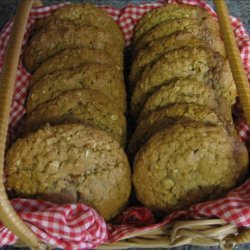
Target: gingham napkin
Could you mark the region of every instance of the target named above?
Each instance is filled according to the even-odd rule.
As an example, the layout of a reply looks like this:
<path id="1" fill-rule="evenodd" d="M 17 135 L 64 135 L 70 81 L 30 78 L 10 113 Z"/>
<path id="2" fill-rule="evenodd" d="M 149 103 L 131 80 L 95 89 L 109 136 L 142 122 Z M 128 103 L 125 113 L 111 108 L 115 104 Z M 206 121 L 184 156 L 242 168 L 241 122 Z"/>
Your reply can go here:
<path id="1" fill-rule="evenodd" d="M 247 180 L 242 186 L 230 192 L 225 198 L 192 206 L 188 211 L 178 211 L 167 216 L 161 221 L 156 224 L 153 214 L 148 208 L 140 207 L 130 207 L 112 224 L 107 225 L 101 217 L 91 208 L 83 204 L 69 204 L 62 206 L 56 205 L 48 202 L 25 199 L 13 199 L 11 202 L 16 211 L 25 222 L 30 227 L 40 240 L 52 246 L 59 247 L 66 249 L 76 249 L 93 248 L 105 242 L 114 242 L 129 234 L 137 232 L 144 231 L 162 226 L 175 219 L 183 217 L 188 218 L 221 218 L 240 227 L 250 227 L 250 180 Z M 164 0 L 159 2 L 136 5 L 128 5 L 122 9 L 119 9 L 108 6 L 101 6 L 120 26 L 125 36 L 127 45 L 129 46 L 133 31 L 134 26 L 144 13 L 168 3 L 173 3 L 202 6 L 216 19 L 216 14 L 211 7 L 201 0 Z M 16 135 L 15 131 L 21 119 L 25 113 L 24 104 L 30 75 L 24 68 L 20 59 L 17 73 L 16 84 L 11 111 L 9 123 L 9 141 L 13 140 Z M 232 24 L 241 55 L 249 81 L 250 79 L 250 40 L 245 29 L 239 19 L 231 17 Z M 35 8 L 31 10 L 23 43 L 25 45 L 32 26 L 37 19 L 45 17 L 65 4 L 59 4 L 54 6 Z M 237 129 L 242 140 L 250 140 L 249 132 L 242 116 L 240 105 L 236 105 L 234 112 Z M 0 34 L 0 71 L 3 64 L 3 57 L 5 52 L 11 29 L 13 23 L 10 21 L 5 26 Z M 17 241 L 17 237 L 6 228 L 0 224 L 0 246 L 13 244 Z"/>

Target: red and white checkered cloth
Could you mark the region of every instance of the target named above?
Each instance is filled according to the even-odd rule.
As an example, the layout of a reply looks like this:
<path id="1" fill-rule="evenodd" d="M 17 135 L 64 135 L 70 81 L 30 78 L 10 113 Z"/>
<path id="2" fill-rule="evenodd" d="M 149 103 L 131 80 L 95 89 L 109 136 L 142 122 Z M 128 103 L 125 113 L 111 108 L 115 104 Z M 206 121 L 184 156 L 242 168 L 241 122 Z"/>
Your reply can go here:
<path id="1" fill-rule="evenodd" d="M 11 202 L 17 212 L 38 237 L 42 241 L 50 245 L 66 249 L 76 249 L 93 248 L 105 242 L 113 242 L 118 240 L 129 234 L 137 232 L 144 231 L 162 226 L 177 218 L 221 218 L 240 227 L 250 227 L 250 180 L 247 180 L 242 186 L 230 192 L 225 198 L 192 206 L 188 211 L 181 211 L 175 212 L 168 216 L 160 222 L 156 223 L 153 214 L 148 208 L 140 207 L 130 207 L 112 224 L 107 225 L 101 217 L 91 208 L 83 204 L 71 204 L 60 206 L 48 202 L 25 199 L 13 199 Z M 128 5 L 122 9 L 119 9 L 108 6 L 102 6 L 103 9 L 117 21 L 124 33 L 128 46 L 133 33 L 134 26 L 144 13 L 168 3 L 173 3 L 193 5 L 199 5 L 206 9 L 216 19 L 216 14 L 211 7 L 201 0 L 164 0 L 157 2 L 138 5 Z M 9 140 L 13 140 L 16 135 L 15 131 L 21 119 L 25 113 L 24 104 L 30 75 L 24 68 L 20 59 L 17 73 L 16 84 L 10 116 L 9 129 Z M 245 29 L 239 19 L 231 17 L 232 24 L 234 28 L 234 31 L 248 78 L 250 81 L 250 40 Z M 37 19 L 47 16 L 52 12 L 65 4 L 60 4 L 52 6 L 36 8 L 32 8 L 27 26 L 27 30 L 24 38 L 23 45 L 26 44 L 29 32 Z M 238 104 L 233 114 L 236 116 L 236 124 L 240 137 L 245 141 L 250 139 L 248 128 L 242 117 L 242 112 Z M 8 41 L 13 21 L 9 21 L 0 34 L 0 71 L 3 64 L 3 58 Z M 13 244 L 17 241 L 17 237 L 6 228 L 0 224 L 0 246 Z"/>

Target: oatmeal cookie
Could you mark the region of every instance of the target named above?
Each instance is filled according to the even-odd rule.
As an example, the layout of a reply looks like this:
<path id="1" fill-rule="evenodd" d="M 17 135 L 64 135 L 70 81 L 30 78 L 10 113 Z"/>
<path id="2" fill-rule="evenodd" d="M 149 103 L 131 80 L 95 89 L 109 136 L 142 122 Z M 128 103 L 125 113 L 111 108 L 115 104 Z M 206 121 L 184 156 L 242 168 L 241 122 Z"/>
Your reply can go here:
<path id="1" fill-rule="evenodd" d="M 141 117 L 138 123 L 135 131 L 129 143 L 128 152 L 132 157 L 144 143 L 155 133 L 161 128 L 180 120 L 185 121 L 189 120 L 192 121 L 196 121 L 201 123 L 208 124 L 221 125 L 222 122 L 214 111 L 205 106 L 191 103 L 187 104 L 188 103 L 179 103 L 175 104 L 172 104 L 160 109 L 158 109 L 145 116 Z"/>
<path id="2" fill-rule="evenodd" d="M 125 43 L 123 33 L 111 16 L 110 16 L 104 11 L 100 8 L 92 4 L 86 3 L 81 4 L 70 4 L 58 9 L 49 16 L 45 18 L 41 19 L 36 23 L 35 30 L 45 29 L 49 26 L 55 27 L 54 22 L 59 23 L 63 20 L 67 20 L 73 22 L 74 24 L 85 25 L 95 26 L 107 32 L 111 33 L 113 39 L 124 49 Z"/>
<path id="3" fill-rule="evenodd" d="M 205 106 L 212 110 L 217 111 L 218 109 L 218 104 L 216 98 L 215 91 L 210 87 L 202 82 L 197 81 L 196 79 L 188 78 L 184 78 L 171 82 L 164 86 L 163 86 L 148 98 L 140 114 L 142 117 L 158 109 L 160 109 L 174 103 L 178 104 L 179 103 L 184 103 L 189 104 L 191 103 Z"/>
<path id="4" fill-rule="evenodd" d="M 147 47 L 142 49 L 138 51 L 133 60 L 129 78 L 131 87 L 133 87 L 139 79 L 142 71 L 147 65 L 151 63 L 155 60 L 161 55 L 170 51 L 185 47 L 210 47 L 208 43 L 202 40 L 195 37 L 190 33 L 183 31 L 178 31 L 170 35 L 160 38 L 149 43 Z"/>
<path id="5" fill-rule="evenodd" d="M 80 124 L 66 124 L 68 125 L 51 126 L 47 126 L 35 132 L 22 139 L 18 139 L 10 149 L 7 154 L 6 159 L 6 187 L 13 190 L 20 197 L 26 197 L 42 199 L 61 204 L 74 203 L 82 203 L 90 205 L 94 208 L 108 221 L 115 216 L 121 211 L 128 201 L 131 189 L 131 178 L 130 167 L 126 155 L 120 145 L 105 132 L 97 129 Z"/>
<path id="6" fill-rule="evenodd" d="M 137 154 L 134 163 L 133 182 L 138 199 L 145 205 L 156 211 L 167 213 L 172 211 L 185 209 L 194 204 L 208 200 L 224 196 L 226 192 L 238 185 L 246 177 L 248 166 L 248 155 L 245 145 L 236 137 L 231 137 L 222 126 L 206 125 L 192 122 L 184 124 L 178 123 L 170 126 L 157 133 L 146 142 Z"/>
<path id="7" fill-rule="evenodd" d="M 111 99 L 99 92 L 88 89 L 80 90 L 70 91 L 63 94 L 52 100 L 42 104 L 33 112 L 28 115 L 24 126 L 26 133 L 29 132 L 34 131 L 47 123 L 53 124 L 72 123 L 83 123 L 97 128 L 102 129 L 108 133 L 122 145 L 125 146 L 126 142 L 126 120 L 123 113 Z"/>
<path id="8" fill-rule="evenodd" d="M 144 34 L 148 31 L 150 30 L 158 24 L 164 21 L 168 20 L 185 19 L 189 19 L 194 18 L 198 20 L 204 17 L 208 16 L 208 14 L 205 10 L 200 7 L 195 6 L 191 6 L 176 4 L 168 4 L 166 6 L 154 9 L 146 13 L 139 21 L 135 28 L 134 35 L 134 39 L 137 40 Z"/>
<path id="9" fill-rule="evenodd" d="M 156 26 L 144 34 L 135 44 L 134 51 L 138 51 L 143 48 L 147 47 L 148 43 L 155 40 L 174 33 L 177 31 L 185 31 L 191 33 L 196 37 L 209 43 L 212 48 L 223 56 L 225 56 L 225 49 L 224 44 L 221 38 L 219 27 L 218 23 L 210 16 L 208 16 L 200 20 L 193 18 L 187 18 L 172 20 L 168 20 L 160 23 Z"/>
<path id="10" fill-rule="evenodd" d="M 117 70 L 121 70 L 121 68 L 115 64 L 114 60 L 110 57 L 108 53 L 102 50 L 88 48 L 84 47 L 85 48 L 73 49 L 67 49 L 48 59 L 41 64 L 34 72 L 31 76 L 30 81 L 30 85 L 42 78 L 44 76 L 53 72 L 57 70 L 64 70 L 69 69 L 80 66 L 84 64 L 93 63 L 108 64 L 106 65 L 116 66 Z"/>
<path id="11" fill-rule="evenodd" d="M 102 64 L 93 63 L 91 64 L 86 64 L 82 66 L 70 69 L 65 70 L 58 70 L 50 74 L 45 76 L 41 79 L 33 84 L 30 89 L 28 97 L 26 103 L 26 109 L 28 113 L 34 110 L 41 104 L 48 101 L 52 100 L 60 95 L 65 92 L 70 90 L 85 89 L 89 89 L 96 90 L 104 94 L 114 101 L 121 110 L 125 113 L 126 107 L 126 97 L 125 86 L 122 73 L 114 66 Z"/>
<path id="12" fill-rule="evenodd" d="M 82 25 L 75 25 L 65 20 L 57 24 L 57 29 L 53 28 L 49 29 L 41 30 L 37 32 L 32 36 L 24 50 L 24 63 L 27 69 L 32 72 L 39 67 L 39 65 L 49 58 L 61 52 L 66 49 L 74 49 L 84 47 L 88 47 L 94 49 L 98 49 L 106 51 L 114 60 L 119 66 L 123 67 L 123 52 L 109 34 L 98 28 L 94 26 Z"/>
<path id="13" fill-rule="evenodd" d="M 168 52 L 159 57 L 157 61 L 147 66 L 142 73 L 140 79 L 137 83 L 133 92 L 131 100 L 131 110 L 133 115 L 137 117 L 147 99 L 157 90 L 164 85 L 175 79 L 188 77 L 197 79 L 199 81 L 209 85 L 216 91 L 218 95 L 222 97 L 229 106 L 235 103 L 236 95 L 236 89 L 228 63 L 220 54 L 208 48 L 201 48 L 183 48 Z"/>

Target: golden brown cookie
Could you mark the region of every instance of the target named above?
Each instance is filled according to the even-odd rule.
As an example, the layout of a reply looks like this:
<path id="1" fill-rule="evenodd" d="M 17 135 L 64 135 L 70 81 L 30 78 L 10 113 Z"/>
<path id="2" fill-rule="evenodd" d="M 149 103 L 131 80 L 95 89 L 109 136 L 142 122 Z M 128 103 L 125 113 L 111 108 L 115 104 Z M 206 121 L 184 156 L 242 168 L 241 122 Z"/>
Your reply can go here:
<path id="1" fill-rule="evenodd" d="M 60 204 L 71 203 L 82 203 L 90 205 L 94 208 L 108 221 L 121 211 L 128 201 L 131 189 L 130 168 L 126 155 L 118 143 L 103 131 L 80 124 L 69 124 L 50 127 L 49 125 L 33 133 L 22 139 L 18 139 L 8 152 L 6 158 L 6 187 L 13 190 L 21 197 L 29 197 L 47 200 Z"/>
<path id="2" fill-rule="evenodd" d="M 32 72 L 39 67 L 39 65 L 49 58 L 61 52 L 66 49 L 74 49 L 84 47 L 88 47 L 94 49 L 98 49 L 106 51 L 114 60 L 119 66 L 123 67 L 123 51 L 112 38 L 109 33 L 106 33 L 102 30 L 94 26 L 82 25 L 75 25 L 67 20 L 63 20 L 57 24 L 57 29 L 53 28 L 49 28 L 43 29 L 37 32 L 32 36 L 24 50 L 24 63 L 27 69 Z"/>
<path id="3" fill-rule="evenodd" d="M 246 177 L 248 166 L 248 155 L 245 145 L 236 137 L 231 137 L 222 126 L 212 126 L 195 123 L 189 123 L 183 124 L 179 123 L 168 127 L 157 133 L 146 142 L 137 154 L 134 163 L 133 182 L 137 197 L 143 204 L 151 208 L 155 211 L 168 212 L 175 210 L 187 209 L 191 205 L 211 199 L 224 196 L 226 192 L 233 188 Z"/>
<path id="4" fill-rule="evenodd" d="M 212 48 L 223 56 L 225 56 L 225 50 L 223 42 L 220 35 L 219 25 L 210 15 L 200 20 L 195 18 L 188 18 L 169 20 L 160 23 L 156 26 L 147 32 L 136 42 L 134 50 L 138 51 L 148 45 L 148 43 L 155 40 L 174 33 L 177 31 L 185 31 L 191 33 L 196 37 L 209 43 Z"/>
<path id="5" fill-rule="evenodd" d="M 205 106 L 191 103 L 187 104 L 188 103 L 176 103 L 154 111 L 147 115 L 142 117 L 139 121 L 135 131 L 129 143 L 128 151 L 133 156 L 143 144 L 155 133 L 161 128 L 163 128 L 178 121 L 187 121 L 187 120 L 200 122 L 201 123 L 208 124 L 221 125 L 222 123 L 214 111 Z"/>
<path id="6" fill-rule="evenodd" d="M 34 131 L 47 123 L 53 124 L 72 123 L 83 123 L 103 130 L 107 132 L 123 146 L 126 144 L 126 120 L 123 113 L 111 99 L 99 92 L 88 89 L 83 90 L 76 90 L 67 92 L 59 96 L 52 100 L 42 104 L 33 112 L 28 115 L 25 124 L 25 131 L 28 132 Z"/>
<path id="7" fill-rule="evenodd" d="M 122 73 L 114 66 L 102 64 L 93 63 L 91 64 L 86 64 L 82 66 L 75 68 L 65 70 L 57 70 L 50 74 L 45 76 L 41 79 L 33 84 L 30 90 L 26 103 L 26 108 L 28 113 L 34 110 L 41 104 L 48 101 L 52 100 L 60 95 L 65 92 L 70 90 L 85 89 L 89 89 L 96 90 L 104 94 L 114 101 L 119 109 L 124 113 L 126 109 L 126 97 L 125 86 Z"/>
<path id="8" fill-rule="evenodd" d="M 114 60 L 110 57 L 108 53 L 102 50 L 85 48 L 73 49 L 67 49 L 48 59 L 41 64 L 34 72 L 31 76 L 30 81 L 31 85 L 40 79 L 44 76 L 53 72 L 57 70 L 64 70 L 90 63 L 98 63 L 110 65 L 112 67 L 116 65 L 117 69 L 121 71 L 121 68 L 115 64 Z"/>
<path id="9" fill-rule="evenodd" d="M 141 18 L 136 26 L 134 34 L 134 39 L 137 40 L 144 34 L 160 23 L 167 20 L 186 19 L 194 18 L 199 20 L 203 18 L 204 17 L 208 16 L 208 14 L 205 10 L 200 7 L 196 6 L 191 6 L 176 4 L 168 4 L 163 7 L 157 8 L 152 10 L 148 12 Z"/>
<path id="10" fill-rule="evenodd" d="M 49 26 L 55 27 L 54 24 L 62 21 L 63 20 L 67 20 L 72 22 L 75 24 L 95 26 L 111 34 L 113 39 L 120 45 L 118 46 L 124 47 L 125 45 L 123 33 L 111 16 L 110 16 L 104 11 L 101 8 L 89 3 L 84 3 L 82 4 L 70 4 L 58 9 L 49 16 L 38 21 L 35 28 L 37 30 L 45 29 Z"/>
<path id="11" fill-rule="evenodd" d="M 213 86 L 213 87 L 220 96 L 225 100 L 226 100 L 227 104 L 232 105 L 236 102 L 236 98 L 237 94 L 236 87 L 231 70 L 229 63 L 227 59 L 224 59 L 224 60 L 220 62 L 214 71 Z"/>
<path id="12" fill-rule="evenodd" d="M 144 69 L 140 79 L 136 85 L 131 100 L 131 110 L 133 115 L 137 117 L 148 97 L 151 95 L 162 86 L 175 79 L 188 77 L 195 78 L 200 81 L 213 87 L 219 96 L 223 97 L 227 104 L 230 106 L 235 103 L 236 95 L 236 88 L 232 78 L 231 70 L 227 67 L 227 61 L 218 53 L 208 48 L 201 48 L 183 48 L 168 52 L 157 59 L 157 61 L 150 64 Z"/>
<path id="13" fill-rule="evenodd" d="M 183 31 L 178 31 L 172 34 L 158 39 L 151 42 L 144 48 L 138 51 L 133 60 L 129 78 L 132 89 L 136 83 L 139 79 L 141 73 L 146 66 L 150 63 L 155 60 L 161 55 L 170 51 L 185 47 L 210 47 L 208 43 L 202 40 L 195 37 L 190 33 Z"/>
<path id="14" fill-rule="evenodd" d="M 172 82 L 162 87 L 151 95 L 147 100 L 140 114 L 140 118 L 141 117 L 145 116 L 154 111 L 165 107 L 171 104 L 185 103 L 188 104 L 192 103 L 195 104 L 202 105 L 216 112 L 218 109 L 218 104 L 216 98 L 215 91 L 210 87 L 202 82 L 196 80 L 191 78 L 183 78 Z"/>

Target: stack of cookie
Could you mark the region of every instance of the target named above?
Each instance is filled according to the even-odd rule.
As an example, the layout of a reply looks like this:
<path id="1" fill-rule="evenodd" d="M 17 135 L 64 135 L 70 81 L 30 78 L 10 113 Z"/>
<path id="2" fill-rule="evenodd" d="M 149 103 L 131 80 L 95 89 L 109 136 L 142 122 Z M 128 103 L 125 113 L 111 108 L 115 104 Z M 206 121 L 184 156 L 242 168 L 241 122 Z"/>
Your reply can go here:
<path id="1" fill-rule="evenodd" d="M 94 207 L 105 219 L 109 220 L 119 213 L 129 199 L 131 187 L 130 169 L 127 158 L 122 147 L 126 146 L 126 119 L 124 114 L 126 110 L 126 95 L 123 77 L 123 55 L 125 44 L 123 35 L 118 26 L 110 16 L 102 10 L 90 4 L 79 4 L 75 5 L 67 5 L 55 11 L 52 15 L 38 21 L 25 49 L 23 58 L 24 64 L 31 73 L 29 91 L 26 103 L 27 117 L 24 126 L 26 137 L 17 141 L 8 152 L 6 163 L 7 185 L 19 195 L 26 197 L 35 197 L 61 203 L 70 202 L 83 202 Z"/>
<path id="2" fill-rule="evenodd" d="M 126 95 L 123 77 L 123 64 L 124 38 L 122 32 L 112 18 L 99 8 L 89 4 L 80 4 L 76 5 L 68 5 L 55 11 L 52 15 L 39 21 L 34 28 L 34 32 L 29 41 L 24 53 L 24 63 L 26 67 L 32 74 L 30 82 L 31 84 L 26 104 L 27 110 L 26 132 L 30 132 L 36 130 L 47 123 L 54 124 L 59 124 L 67 122 L 78 122 L 87 124 L 102 129 L 107 132 L 123 146 L 126 144 L 126 120 L 124 114 L 126 107 Z"/>
<path id="3" fill-rule="evenodd" d="M 129 145 L 129 153 L 135 156 L 133 181 L 138 199 L 143 203 L 156 211 L 167 212 L 179 209 L 183 209 L 195 203 L 220 196 L 236 185 L 246 174 L 248 159 L 246 148 L 236 136 L 232 123 L 231 109 L 236 100 L 236 89 L 225 53 L 223 42 L 221 38 L 218 24 L 206 11 L 199 7 L 179 5 L 168 5 L 147 13 L 139 22 L 135 30 L 133 48 L 133 61 L 130 74 L 130 83 L 132 92 L 131 103 L 131 112 L 138 124 Z"/>

